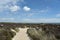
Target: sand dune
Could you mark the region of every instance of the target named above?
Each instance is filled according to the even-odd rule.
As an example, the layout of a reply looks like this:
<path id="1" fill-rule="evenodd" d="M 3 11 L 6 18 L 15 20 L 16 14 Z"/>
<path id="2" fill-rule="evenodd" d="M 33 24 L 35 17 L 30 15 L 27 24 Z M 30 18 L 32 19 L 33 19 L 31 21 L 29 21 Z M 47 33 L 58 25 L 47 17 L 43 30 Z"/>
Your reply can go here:
<path id="1" fill-rule="evenodd" d="M 27 34 L 26 33 L 28 28 L 19 28 L 20 30 L 15 36 L 12 40 L 30 40 Z"/>

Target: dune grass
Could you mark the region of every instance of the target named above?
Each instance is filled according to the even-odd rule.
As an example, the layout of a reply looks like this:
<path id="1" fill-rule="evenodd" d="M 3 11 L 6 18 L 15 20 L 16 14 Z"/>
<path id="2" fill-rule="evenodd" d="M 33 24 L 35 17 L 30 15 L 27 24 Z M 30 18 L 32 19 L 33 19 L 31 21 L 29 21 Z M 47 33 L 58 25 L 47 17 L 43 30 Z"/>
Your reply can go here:
<path id="1" fill-rule="evenodd" d="M 55 35 L 51 33 L 46 33 L 46 32 L 42 30 L 41 31 L 39 30 L 34 29 L 36 28 L 31 29 L 33 28 L 27 30 L 28 35 L 33 39 L 31 40 L 57 40 L 55 37 Z"/>
<path id="2" fill-rule="evenodd" d="M 12 28 L 0 28 L 0 40 L 12 40 L 12 38 L 17 34 L 15 32 L 10 29 Z M 18 31 L 15 27 L 13 30 Z"/>

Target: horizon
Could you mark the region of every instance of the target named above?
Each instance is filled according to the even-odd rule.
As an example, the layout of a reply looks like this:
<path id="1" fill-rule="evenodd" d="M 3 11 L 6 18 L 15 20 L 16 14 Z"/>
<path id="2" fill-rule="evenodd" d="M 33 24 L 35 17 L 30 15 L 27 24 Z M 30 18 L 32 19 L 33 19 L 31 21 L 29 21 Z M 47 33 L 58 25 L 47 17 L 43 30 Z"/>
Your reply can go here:
<path id="1" fill-rule="evenodd" d="M 22 23 L 60 23 L 60 0 L 0 0 L 0 22 L 9 22 Z"/>
<path id="2" fill-rule="evenodd" d="M 16 23 L 27 24 L 60 24 L 60 23 L 29 23 L 25 22 L 27 23 L 21 22 L 0 22 L 1 23 Z"/>

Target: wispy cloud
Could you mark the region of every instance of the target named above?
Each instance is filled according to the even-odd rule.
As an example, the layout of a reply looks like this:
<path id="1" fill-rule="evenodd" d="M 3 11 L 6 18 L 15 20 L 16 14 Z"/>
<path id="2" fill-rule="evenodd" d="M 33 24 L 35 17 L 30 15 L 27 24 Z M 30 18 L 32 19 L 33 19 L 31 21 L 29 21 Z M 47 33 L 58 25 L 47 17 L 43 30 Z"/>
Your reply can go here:
<path id="1" fill-rule="evenodd" d="M 39 14 L 43 13 L 47 13 L 51 10 L 48 8 L 44 9 L 39 9 L 31 10 L 31 12 L 35 13 L 39 13 Z"/>
<path id="2" fill-rule="evenodd" d="M 45 9 L 39 10 L 32 10 L 31 8 L 30 12 L 27 13 L 26 16 L 29 17 L 33 16 L 36 15 L 34 16 L 42 14 L 47 14 L 49 11 L 49 9 Z M 23 13 L 23 15 L 24 15 L 24 14 Z"/>
<path id="3" fill-rule="evenodd" d="M 20 7 L 16 5 L 12 6 L 11 5 L 10 10 L 13 12 L 20 10 Z"/>
<path id="4" fill-rule="evenodd" d="M 18 1 L 22 2 L 24 0 L 0 0 L 0 12 L 1 10 L 4 11 L 6 9 L 10 10 L 9 9 L 13 11 L 15 11 L 20 7 L 16 5 L 18 4 L 17 3 Z M 12 6 L 13 5 L 15 6 Z"/>
<path id="5" fill-rule="evenodd" d="M 28 19 L 23 19 L 23 22 L 32 23 L 59 23 L 60 21 L 60 19 L 56 18 L 44 18 L 36 19 L 32 19 L 26 18 Z"/>
<path id="6" fill-rule="evenodd" d="M 11 21 L 16 19 L 14 18 L 0 18 L 0 22 L 1 20 L 4 21 Z"/>

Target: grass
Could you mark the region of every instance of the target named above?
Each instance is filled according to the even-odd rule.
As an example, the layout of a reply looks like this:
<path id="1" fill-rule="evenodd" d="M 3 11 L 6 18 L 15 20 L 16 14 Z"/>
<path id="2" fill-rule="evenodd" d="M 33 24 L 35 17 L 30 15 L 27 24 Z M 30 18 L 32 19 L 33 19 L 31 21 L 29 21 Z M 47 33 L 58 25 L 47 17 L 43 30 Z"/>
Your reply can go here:
<path id="1" fill-rule="evenodd" d="M 12 40 L 12 38 L 17 34 L 15 32 L 10 29 L 12 28 L 0 28 L 0 40 Z M 12 30 L 18 31 L 16 27 L 15 29 Z"/>
<path id="2" fill-rule="evenodd" d="M 36 30 L 35 28 L 31 29 L 33 28 L 27 30 L 28 35 L 33 39 L 31 40 L 58 40 L 54 37 L 56 36 L 50 32 L 48 33 L 44 32 L 46 31 L 40 30 Z"/>

